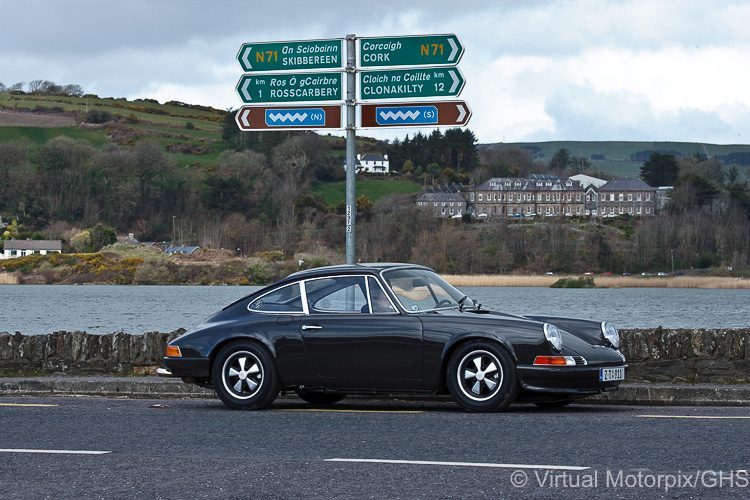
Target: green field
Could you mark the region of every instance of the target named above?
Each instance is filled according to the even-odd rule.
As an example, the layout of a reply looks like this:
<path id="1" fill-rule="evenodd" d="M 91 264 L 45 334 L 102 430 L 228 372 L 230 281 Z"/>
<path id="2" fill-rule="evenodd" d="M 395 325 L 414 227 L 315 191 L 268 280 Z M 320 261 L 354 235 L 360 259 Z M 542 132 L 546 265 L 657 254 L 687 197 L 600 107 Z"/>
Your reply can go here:
<path id="1" fill-rule="evenodd" d="M 355 187 L 357 197 L 364 195 L 374 202 L 385 196 L 393 194 L 413 194 L 422 190 L 422 185 L 408 181 L 379 179 L 366 179 L 357 181 Z M 343 181 L 339 182 L 313 185 L 311 189 L 312 194 L 323 199 L 326 204 L 330 206 L 334 206 L 346 199 L 346 183 Z"/>
<path id="2" fill-rule="evenodd" d="M 592 165 L 598 170 L 602 170 L 617 176 L 637 177 L 640 173 L 641 162 L 629 160 L 631 155 L 639 151 L 649 150 L 662 151 L 679 151 L 683 156 L 698 153 L 710 156 L 725 155 L 734 152 L 750 152 L 750 145 L 739 144 L 735 145 L 720 145 L 704 143 L 684 142 L 645 142 L 623 141 L 550 141 L 548 142 L 525 142 L 487 145 L 483 147 L 537 147 L 543 160 L 550 160 L 559 149 L 566 148 L 575 156 L 580 156 L 588 158 L 596 154 L 603 155 L 606 160 L 593 160 Z"/>
<path id="3" fill-rule="evenodd" d="M 156 140 L 165 146 L 188 145 L 196 148 L 209 147 L 211 151 L 203 151 L 199 154 L 172 153 L 179 165 L 207 166 L 216 164 L 218 156 L 229 147 L 222 141 L 220 119 L 223 115 L 223 111 L 171 104 L 160 104 L 152 101 L 88 97 L 0 94 L 0 105 L 9 111 L 30 110 L 34 115 L 43 114 L 45 109 L 52 113 L 78 113 L 80 117 L 92 110 L 99 110 L 120 118 L 129 117 L 125 121 L 119 120 L 117 127 L 129 134 L 137 135 L 137 140 Z M 17 141 L 26 142 L 32 152 L 52 138 L 63 135 L 79 140 L 86 140 L 97 149 L 114 140 L 107 137 L 106 127 L 32 127 L 6 126 L 0 128 L 0 142 Z M 191 129 L 185 128 L 188 123 L 193 124 Z"/>

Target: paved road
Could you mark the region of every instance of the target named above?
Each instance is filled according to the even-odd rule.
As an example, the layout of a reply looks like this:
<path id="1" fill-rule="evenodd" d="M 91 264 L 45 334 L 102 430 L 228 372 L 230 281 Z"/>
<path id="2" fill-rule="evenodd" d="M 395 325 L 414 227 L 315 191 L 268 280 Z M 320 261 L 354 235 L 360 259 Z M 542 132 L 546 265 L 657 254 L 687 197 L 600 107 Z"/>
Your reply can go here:
<path id="1" fill-rule="evenodd" d="M 538 498 L 662 497 L 667 498 L 747 498 L 750 494 L 750 480 L 744 471 L 750 467 L 747 435 L 750 422 L 750 407 L 667 407 L 579 405 L 548 412 L 518 404 L 505 414 L 467 414 L 451 403 L 403 401 L 355 401 L 318 409 L 293 400 L 278 400 L 268 412 L 234 412 L 212 399 L 145 399 L 0 397 L 0 482 L 3 498 L 288 498 L 516 498 L 533 495 Z"/>

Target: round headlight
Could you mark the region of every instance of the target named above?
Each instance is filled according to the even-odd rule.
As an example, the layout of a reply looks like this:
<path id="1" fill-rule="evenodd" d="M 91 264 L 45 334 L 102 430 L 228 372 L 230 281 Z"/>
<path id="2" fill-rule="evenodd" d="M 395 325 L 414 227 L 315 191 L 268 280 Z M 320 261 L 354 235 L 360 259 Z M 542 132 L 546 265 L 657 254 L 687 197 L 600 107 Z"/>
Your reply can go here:
<path id="1" fill-rule="evenodd" d="M 558 352 L 562 350 L 563 342 L 561 334 L 558 328 L 554 325 L 545 322 L 543 326 L 545 337 L 554 349 Z"/>
<path id="2" fill-rule="evenodd" d="M 619 348 L 620 343 L 620 339 L 619 334 L 616 328 L 610 322 L 604 321 L 601 325 L 602 334 L 609 342 L 614 348 Z"/>

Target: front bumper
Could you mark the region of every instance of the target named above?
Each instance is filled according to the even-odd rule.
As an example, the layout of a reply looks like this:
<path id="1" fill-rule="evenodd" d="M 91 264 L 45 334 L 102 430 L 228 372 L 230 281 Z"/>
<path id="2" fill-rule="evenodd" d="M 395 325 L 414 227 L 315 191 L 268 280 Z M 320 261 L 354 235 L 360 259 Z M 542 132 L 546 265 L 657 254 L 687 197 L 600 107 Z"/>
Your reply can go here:
<path id="1" fill-rule="evenodd" d="M 169 377 L 181 377 L 206 378 L 210 377 L 210 361 L 206 358 L 164 357 L 164 374 L 159 373 L 159 375 Z"/>
<path id="2" fill-rule="evenodd" d="M 606 391 L 616 390 L 623 380 L 601 382 L 599 378 L 600 368 L 609 368 L 622 367 L 627 369 L 627 365 L 621 364 L 619 365 L 597 366 L 588 365 L 584 366 L 518 366 L 517 371 L 521 387 L 526 391 L 540 393 L 580 395 L 591 395 Z"/>

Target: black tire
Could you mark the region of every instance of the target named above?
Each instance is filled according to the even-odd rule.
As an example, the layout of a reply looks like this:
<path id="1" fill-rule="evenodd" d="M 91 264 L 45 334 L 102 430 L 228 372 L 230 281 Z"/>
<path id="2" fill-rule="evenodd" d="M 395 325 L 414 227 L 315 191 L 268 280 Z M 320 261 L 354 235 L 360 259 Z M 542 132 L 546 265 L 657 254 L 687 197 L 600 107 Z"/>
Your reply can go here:
<path id="1" fill-rule="evenodd" d="M 489 341 L 472 341 L 458 347 L 451 357 L 446 375 L 448 388 L 455 402 L 468 411 L 473 412 L 492 412 L 506 410 L 515 400 L 519 391 L 517 375 L 514 362 L 508 351 L 496 343 Z"/>
<path id="2" fill-rule="evenodd" d="M 280 390 L 280 384 L 275 364 L 271 355 L 264 346 L 248 341 L 237 341 L 226 345 L 219 352 L 214 361 L 212 372 L 214 389 L 223 403 L 232 409 L 257 410 L 268 407 L 278 395 Z"/>
<path id="3" fill-rule="evenodd" d="M 313 405 L 328 405 L 337 403 L 347 396 L 344 394 L 316 391 L 308 391 L 304 389 L 296 389 L 295 391 L 300 398 L 306 402 Z"/>

